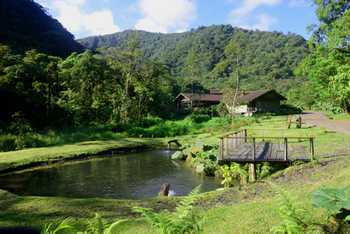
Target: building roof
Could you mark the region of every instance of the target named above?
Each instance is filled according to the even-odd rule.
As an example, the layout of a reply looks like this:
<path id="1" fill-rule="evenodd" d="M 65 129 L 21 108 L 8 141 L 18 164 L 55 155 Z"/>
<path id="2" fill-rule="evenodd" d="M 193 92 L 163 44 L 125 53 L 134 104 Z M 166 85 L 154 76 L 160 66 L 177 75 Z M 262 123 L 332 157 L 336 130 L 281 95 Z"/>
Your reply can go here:
<path id="1" fill-rule="evenodd" d="M 256 91 L 245 91 L 241 93 L 238 97 L 237 102 L 240 103 L 249 103 L 262 96 L 268 93 L 274 93 L 279 100 L 285 100 L 287 99 L 274 90 L 258 90 Z"/>
<path id="2" fill-rule="evenodd" d="M 181 93 L 175 98 L 177 99 L 182 96 L 192 101 L 199 101 L 216 102 L 220 102 L 223 96 L 222 94 L 207 94 L 189 93 Z"/>
<path id="3" fill-rule="evenodd" d="M 268 93 L 272 93 L 280 100 L 285 100 L 287 99 L 274 90 L 258 90 L 256 91 L 247 91 L 241 92 L 237 99 L 238 104 L 239 103 L 249 103 L 262 96 Z M 178 99 L 181 97 L 189 99 L 191 101 L 196 101 L 215 102 L 219 102 L 222 100 L 223 96 L 222 94 L 212 94 L 214 93 L 208 94 L 188 93 L 181 93 L 175 98 Z"/>

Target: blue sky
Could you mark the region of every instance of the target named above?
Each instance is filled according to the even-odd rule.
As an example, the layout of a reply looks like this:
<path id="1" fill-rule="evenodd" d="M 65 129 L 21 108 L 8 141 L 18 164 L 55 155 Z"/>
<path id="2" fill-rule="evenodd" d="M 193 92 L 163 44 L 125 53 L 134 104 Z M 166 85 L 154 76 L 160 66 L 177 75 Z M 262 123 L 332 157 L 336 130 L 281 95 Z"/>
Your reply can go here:
<path id="1" fill-rule="evenodd" d="M 148 31 L 168 33 L 173 32 L 180 32 L 201 26 L 205 26 L 215 24 L 228 24 L 249 29 L 254 29 L 272 31 L 293 32 L 301 35 L 307 38 L 308 34 L 306 29 L 309 25 L 317 23 L 317 19 L 315 13 L 315 7 L 312 3 L 312 0 L 35 0 L 45 7 L 49 13 L 59 20 L 62 24 L 78 38 L 94 35 L 99 35 L 112 33 L 128 29 L 139 29 Z"/>

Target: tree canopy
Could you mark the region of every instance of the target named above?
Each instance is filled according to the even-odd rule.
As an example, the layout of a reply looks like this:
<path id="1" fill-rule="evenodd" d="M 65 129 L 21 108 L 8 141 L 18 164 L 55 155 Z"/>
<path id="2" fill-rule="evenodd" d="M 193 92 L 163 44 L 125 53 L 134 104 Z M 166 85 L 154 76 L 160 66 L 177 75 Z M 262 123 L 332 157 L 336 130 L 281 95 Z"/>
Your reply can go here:
<path id="1" fill-rule="evenodd" d="M 122 49 L 126 48 L 130 35 L 137 34 L 140 42 L 140 49 L 144 51 L 143 58 L 149 58 L 166 65 L 170 70 L 172 75 L 180 82 L 183 88 L 194 82 L 198 82 L 206 88 L 222 88 L 226 86 L 227 82 L 231 82 L 231 73 L 235 72 L 236 68 L 236 61 L 231 58 L 230 45 L 237 44 L 240 48 L 240 61 L 242 81 L 242 85 L 247 89 L 275 88 L 285 90 L 283 86 L 284 80 L 294 78 L 293 71 L 308 52 L 306 41 L 303 37 L 293 34 L 284 34 L 276 32 L 272 32 L 252 31 L 236 28 L 229 25 L 220 25 L 216 26 L 203 27 L 183 33 L 166 34 L 154 33 L 150 33 L 142 31 L 127 31 L 109 35 L 92 37 L 79 40 L 81 44 L 95 51 L 98 48 L 115 48 Z"/>
<path id="2" fill-rule="evenodd" d="M 312 92 L 314 99 L 313 104 L 315 107 L 334 112 L 350 111 L 350 46 L 349 42 L 350 28 L 350 3 L 347 1 L 327 1 L 315 0 L 318 15 L 320 22 L 320 26 L 315 32 L 315 36 L 310 39 L 310 45 L 311 53 L 303 61 L 298 69 L 299 73 L 307 76 L 311 82 L 311 86 L 309 92 Z"/>

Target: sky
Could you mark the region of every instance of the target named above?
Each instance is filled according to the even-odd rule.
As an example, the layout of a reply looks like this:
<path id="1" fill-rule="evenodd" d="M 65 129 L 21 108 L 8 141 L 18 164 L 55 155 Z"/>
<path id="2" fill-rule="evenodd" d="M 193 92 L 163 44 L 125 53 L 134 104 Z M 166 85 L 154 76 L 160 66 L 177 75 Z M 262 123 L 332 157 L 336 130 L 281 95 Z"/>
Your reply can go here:
<path id="1" fill-rule="evenodd" d="M 308 38 L 307 26 L 317 23 L 317 19 L 315 13 L 315 7 L 312 3 L 312 0 L 34 0 L 44 6 L 49 14 L 56 18 L 77 38 L 81 38 L 89 36 L 109 34 L 129 29 L 136 29 L 154 32 L 169 33 L 186 31 L 201 26 L 207 26 L 215 24 L 229 24 L 248 29 L 268 31 L 278 31 L 286 33 L 290 32 L 298 34 Z"/>

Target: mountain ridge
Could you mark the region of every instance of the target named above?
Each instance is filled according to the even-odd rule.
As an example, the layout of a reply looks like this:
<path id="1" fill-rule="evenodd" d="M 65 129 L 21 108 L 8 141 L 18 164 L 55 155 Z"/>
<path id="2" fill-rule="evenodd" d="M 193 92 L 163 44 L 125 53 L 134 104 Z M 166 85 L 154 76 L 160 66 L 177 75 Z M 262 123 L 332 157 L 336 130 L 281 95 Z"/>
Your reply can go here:
<path id="1" fill-rule="evenodd" d="M 62 57 L 65 57 L 69 55 L 73 52 L 81 52 L 84 50 L 83 46 L 75 41 L 74 36 L 64 28 L 60 22 L 49 15 L 46 11 L 44 7 L 32 0 L 13 0 L 9 1 L 0 1 L 0 43 L 8 45 L 15 51 L 20 53 L 31 49 L 35 49 L 42 52 Z"/>
<path id="2" fill-rule="evenodd" d="M 207 87 L 216 87 L 225 86 L 228 80 L 238 68 L 227 51 L 230 43 L 237 43 L 241 49 L 240 52 L 240 70 L 243 81 L 247 81 L 250 79 L 259 80 L 259 84 L 255 85 L 264 88 L 274 88 L 268 86 L 275 80 L 294 78 L 293 72 L 299 62 L 305 57 L 308 52 L 306 40 L 302 36 L 290 33 L 255 31 L 238 28 L 230 25 L 214 25 L 212 26 L 200 27 L 186 32 L 165 34 L 161 33 L 155 33 L 137 30 L 128 30 L 112 34 L 95 36 L 79 39 L 77 41 L 87 48 L 93 50 L 104 50 L 107 48 L 113 48 L 124 50 L 127 48 L 127 43 L 130 37 L 137 35 L 139 41 L 139 45 L 144 54 L 145 58 L 156 60 L 168 66 L 174 76 L 184 80 L 188 83 L 192 80 L 198 80 Z M 246 82 L 251 86 L 252 82 Z"/>

